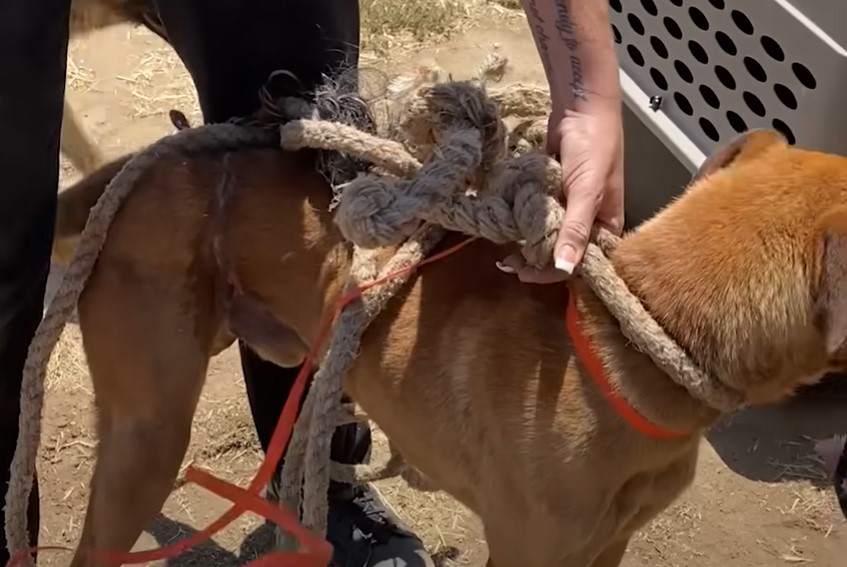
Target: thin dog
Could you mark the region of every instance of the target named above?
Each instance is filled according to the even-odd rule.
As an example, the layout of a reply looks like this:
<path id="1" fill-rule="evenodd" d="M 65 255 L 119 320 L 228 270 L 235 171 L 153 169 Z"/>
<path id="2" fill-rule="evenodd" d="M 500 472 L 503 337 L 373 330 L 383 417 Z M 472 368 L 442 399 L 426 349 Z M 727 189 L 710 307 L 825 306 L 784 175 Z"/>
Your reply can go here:
<path id="1" fill-rule="evenodd" d="M 344 386 L 411 464 L 482 518 L 492 567 L 617 567 L 633 534 L 670 505 L 693 481 L 701 435 L 723 417 L 678 386 L 644 354 L 631 348 L 608 310 L 577 277 L 568 285 L 526 285 L 499 271 L 494 264 L 517 248 L 478 241 L 420 271 L 364 334 L 361 353 Z M 79 305 L 79 319 L 95 391 L 100 441 L 83 534 L 73 566 L 94 565 L 85 548 L 128 551 L 169 495 L 189 441 L 191 425 L 210 357 L 228 347 L 237 335 L 277 365 L 298 366 L 347 281 L 351 251 L 327 211 L 332 193 L 308 156 L 276 150 L 247 150 L 231 154 L 162 161 L 143 178 L 118 214 Z M 774 403 L 847 363 L 847 159 L 792 147 L 776 132 L 756 131 L 743 135 L 710 157 L 681 197 L 623 239 L 611 257 L 616 270 L 664 329 L 713 379 L 742 394 L 749 405 Z M 655 439 L 636 430 L 608 400 L 576 354 L 565 318 L 570 299 L 609 383 L 641 415 L 660 428 L 688 432 L 680 439 Z M 84 223 L 85 214 L 120 164 L 113 164 L 60 195 L 58 229 L 68 252 Z M 238 189 L 219 223 L 213 190 L 225 172 Z M 251 304 L 265 307 L 283 330 L 271 340 L 250 317 Z M 238 279 L 246 301 L 221 301 L 220 287 L 229 275 Z M 222 274 L 211 243 L 224 242 L 231 273 Z M 464 238 L 453 233 L 442 243 L 445 248 Z"/>

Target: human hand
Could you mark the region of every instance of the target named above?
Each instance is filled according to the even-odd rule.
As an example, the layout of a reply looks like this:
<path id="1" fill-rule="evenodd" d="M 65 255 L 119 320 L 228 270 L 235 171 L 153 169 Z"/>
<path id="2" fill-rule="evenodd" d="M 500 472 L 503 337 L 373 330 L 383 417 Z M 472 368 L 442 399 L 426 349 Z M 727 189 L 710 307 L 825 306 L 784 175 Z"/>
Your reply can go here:
<path id="1" fill-rule="evenodd" d="M 621 234 L 624 220 L 624 190 L 622 114 L 620 104 L 613 103 L 589 111 L 568 110 L 551 113 L 548 129 L 547 151 L 560 157 L 566 213 L 559 232 L 554 254 L 554 265 L 541 270 L 526 265 L 522 256 L 513 254 L 497 265 L 503 272 L 516 274 L 521 281 L 531 283 L 554 283 L 568 278 L 582 259 L 593 227 L 595 223 L 616 234 Z"/>

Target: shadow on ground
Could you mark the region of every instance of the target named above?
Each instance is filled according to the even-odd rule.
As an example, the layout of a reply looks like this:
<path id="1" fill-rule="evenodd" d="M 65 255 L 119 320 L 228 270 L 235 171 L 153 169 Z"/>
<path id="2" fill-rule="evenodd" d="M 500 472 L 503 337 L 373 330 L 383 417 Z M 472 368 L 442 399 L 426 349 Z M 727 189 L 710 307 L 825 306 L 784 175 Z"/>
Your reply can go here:
<path id="1" fill-rule="evenodd" d="M 210 540 L 187 551 L 165 563 L 166 567 L 194 567 L 214 565 L 216 567 L 235 567 L 246 564 L 271 551 L 274 539 L 274 530 L 271 524 L 266 523 L 249 533 L 242 543 L 237 555 Z M 160 514 L 147 531 L 154 539 L 159 546 L 168 546 L 196 535 L 197 531 L 192 527 Z M 460 550 L 449 545 L 433 555 L 433 560 L 436 567 L 447 567 L 460 556 Z"/>
<path id="2" fill-rule="evenodd" d="M 273 526 L 269 524 L 263 524 L 247 535 L 241 545 L 237 555 L 212 541 L 208 541 L 183 553 L 178 557 L 168 560 L 165 565 L 169 567 L 193 567 L 214 565 L 216 567 L 236 567 L 247 563 L 271 551 L 274 535 Z M 159 546 L 171 545 L 192 536 L 196 535 L 197 531 L 192 527 L 164 516 L 160 514 L 147 531 L 155 540 Z"/>
<path id="3" fill-rule="evenodd" d="M 742 412 L 714 428 L 707 436 L 709 442 L 727 466 L 735 472 L 751 480 L 770 482 L 797 480 L 807 480 L 821 488 L 831 487 L 814 447 L 815 441 L 828 438 L 834 435 L 847 433 L 847 376 L 830 376 L 815 387 L 807 389 L 785 404 L 751 409 Z"/>

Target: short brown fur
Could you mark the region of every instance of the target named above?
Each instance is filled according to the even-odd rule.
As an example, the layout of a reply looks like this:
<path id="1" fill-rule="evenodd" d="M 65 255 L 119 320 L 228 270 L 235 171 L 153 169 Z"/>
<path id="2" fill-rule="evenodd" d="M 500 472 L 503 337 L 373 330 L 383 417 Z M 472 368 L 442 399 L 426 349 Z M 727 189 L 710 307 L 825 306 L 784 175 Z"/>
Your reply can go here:
<path id="1" fill-rule="evenodd" d="M 643 354 L 630 349 L 610 315 L 582 282 L 575 281 L 579 311 L 613 381 L 641 412 L 663 427 L 692 430 L 691 438 L 667 442 L 645 437 L 620 419 L 575 358 L 565 323 L 566 287 L 527 285 L 497 270 L 495 262 L 515 249 L 480 241 L 422 270 L 367 330 L 357 362 L 344 387 L 385 432 L 406 459 L 483 519 L 492 565 L 499 567 L 617 567 L 632 535 L 674 501 L 693 480 L 701 433 L 721 417 L 679 388 Z M 82 549 L 89 546 L 127 551 L 160 508 L 173 485 L 190 436 L 191 423 L 210 357 L 232 343 L 231 313 L 220 300 L 220 274 L 210 242 L 220 233 L 233 271 L 248 296 L 262 304 L 295 340 L 282 341 L 278 363 L 297 364 L 339 295 L 350 265 L 350 250 L 326 212 L 331 191 L 304 156 L 272 151 L 243 151 L 225 160 L 237 192 L 221 233 L 215 227 L 214 190 L 226 167 L 218 156 L 162 162 L 143 178 L 119 213 L 79 306 L 80 324 L 96 393 L 100 441 L 83 536 L 73 566 L 90 565 Z M 709 162 L 684 196 L 624 239 L 612 257 L 617 270 L 670 334 L 715 378 L 746 393 L 753 404 L 779 400 L 845 360 L 847 286 L 847 159 L 791 148 L 777 135 L 756 132 L 739 140 L 732 152 Z M 79 195 L 90 201 L 90 190 L 60 195 L 60 211 Z M 444 246 L 463 238 L 452 234 Z M 248 324 L 245 334 L 262 332 Z"/>

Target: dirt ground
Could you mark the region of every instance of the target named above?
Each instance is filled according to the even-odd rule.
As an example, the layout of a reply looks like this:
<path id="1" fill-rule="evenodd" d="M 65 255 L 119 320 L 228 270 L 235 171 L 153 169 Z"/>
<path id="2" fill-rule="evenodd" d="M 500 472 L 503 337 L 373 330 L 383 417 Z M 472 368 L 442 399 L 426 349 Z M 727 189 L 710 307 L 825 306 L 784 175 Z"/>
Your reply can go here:
<path id="1" fill-rule="evenodd" d="M 634 540 L 623 563 L 624 567 L 767 567 L 796 564 L 829 567 L 843 565 L 847 542 L 847 526 L 837 512 L 829 485 L 813 452 L 813 440 L 847 430 L 847 390 L 832 382 L 785 406 L 744 412 L 714 431 L 702 445 L 700 470 L 694 488 Z M 69 97 L 95 139 L 110 157 L 144 145 L 171 131 L 166 112 L 173 107 L 185 111 L 196 125 L 200 118 L 186 72 L 167 46 L 146 30 L 121 26 L 99 32 L 72 45 L 69 70 Z M 80 533 L 94 448 L 92 393 L 77 326 L 70 325 L 51 363 L 40 466 L 43 509 L 42 545 L 73 545 Z M 466 24 L 450 36 L 416 41 L 393 31 L 373 35 L 370 42 L 383 50 L 379 53 L 364 53 L 364 65 L 390 76 L 421 62 L 435 61 L 457 78 L 466 77 L 495 49 L 510 59 L 506 80 L 543 82 L 543 75 L 525 21 L 516 13 L 490 5 L 482 12 L 464 16 Z M 261 460 L 247 406 L 237 352 L 231 349 L 214 359 L 195 423 L 188 459 L 230 481 L 245 485 Z M 445 565 L 485 565 L 486 551 L 478 520 L 447 496 L 418 493 L 396 481 L 377 485 L 392 507 L 420 533 L 432 553 Z M 174 491 L 160 517 L 139 542 L 138 549 L 171 543 L 194 532 L 225 510 L 227 503 L 190 484 Z M 239 565 L 267 551 L 272 533 L 256 518 L 244 517 L 212 542 L 169 563 L 173 565 Z M 68 554 L 43 554 L 41 565 L 66 565 Z M 76 177 L 72 167 L 63 162 L 63 187 Z"/>

